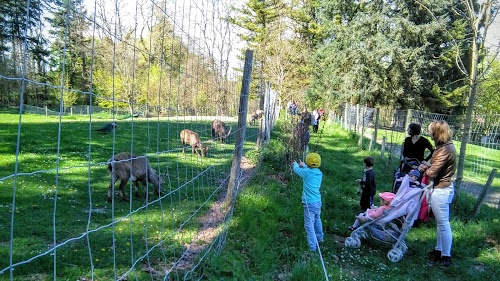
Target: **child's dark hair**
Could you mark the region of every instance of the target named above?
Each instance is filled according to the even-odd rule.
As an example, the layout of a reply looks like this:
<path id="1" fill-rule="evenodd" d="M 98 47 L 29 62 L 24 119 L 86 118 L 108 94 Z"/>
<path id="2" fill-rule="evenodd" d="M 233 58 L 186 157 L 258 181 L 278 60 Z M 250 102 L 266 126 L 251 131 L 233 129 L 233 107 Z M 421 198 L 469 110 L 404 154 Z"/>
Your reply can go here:
<path id="1" fill-rule="evenodd" d="M 374 164 L 375 159 L 371 156 L 368 156 L 364 158 L 364 163 L 365 163 L 367 167 L 372 167 Z"/>

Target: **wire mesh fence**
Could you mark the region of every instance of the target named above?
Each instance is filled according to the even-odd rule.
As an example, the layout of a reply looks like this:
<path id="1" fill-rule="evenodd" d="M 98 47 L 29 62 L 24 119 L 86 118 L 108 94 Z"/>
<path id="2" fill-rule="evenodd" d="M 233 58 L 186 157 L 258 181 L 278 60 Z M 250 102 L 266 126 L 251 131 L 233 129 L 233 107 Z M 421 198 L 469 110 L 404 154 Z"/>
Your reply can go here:
<path id="1" fill-rule="evenodd" d="M 36 280 L 64 278 L 83 280 L 197 280 L 203 277 L 203 267 L 224 245 L 237 194 L 253 165 L 240 157 L 268 139 L 277 117 L 277 94 L 268 87 L 266 93 L 253 93 L 266 99 L 264 109 L 257 98 L 241 105 L 240 98 L 249 95 L 250 74 L 244 75 L 239 69 L 252 70 L 252 59 L 238 60 L 234 29 L 225 19 L 232 13 L 230 1 L 137 1 L 102 2 L 63 1 L 47 13 L 58 10 L 58 32 L 50 39 L 58 48 L 56 65 L 49 70 L 61 83 L 48 83 L 35 74 L 26 31 L 23 40 L 10 43 L 11 52 L 4 52 L 2 57 L 16 63 L 14 70 L 0 69 L 0 83 L 6 92 L 1 101 L 16 108 L 5 114 L 2 144 L 9 149 L 1 152 L 0 184 L 5 191 L 0 200 L 0 208 L 8 214 L 0 219 L 0 247 L 4 257 L 0 262 L 0 278 L 15 280 Z M 33 20 L 29 0 L 23 20 L 28 27 Z M 256 124 L 250 124 L 251 111 L 262 110 Z M 232 171 L 235 160 L 238 164 L 237 173 Z M 112 178 L 121 184 L 110 185 Z"/>
<path id="2" fill-rule="evenodd" d="M 402 160 L 402 145 L 407 136 L 405 132 L 410 123 L 421 124 L 423 136 L 430 139 L 427 133 L 428 124 L 437 120 L 445 120 L 449 124 L 453 134 L 453 139 L 457 152 L 459 152 L 464 128 L 465 116 L 440 114 L 414 110 L 396 110 L 389 108 L 369 108 L 358 105 L 344 104 L 340 110 L 341 114 L 334 114 L 329 118 L 340 125 L 346 130 L 363 135 L 367 142 L 376 142 L 384 146 L 383 150 L 388 151 L 390 160 L 398 161 Z M 473 115 L 465 159 L 464 178 L 461 187 L 461 191 L 478 196 L 486 183 L 491 171 L 500 166 L 499 133 L 500 115 Z M 500 209 L 500 180 L 497 174 L 485 200 L 487 205 Z M 366 147 L 367 143 L 363 144 L 363 138 L 360 138 L 360 147 Z"/>

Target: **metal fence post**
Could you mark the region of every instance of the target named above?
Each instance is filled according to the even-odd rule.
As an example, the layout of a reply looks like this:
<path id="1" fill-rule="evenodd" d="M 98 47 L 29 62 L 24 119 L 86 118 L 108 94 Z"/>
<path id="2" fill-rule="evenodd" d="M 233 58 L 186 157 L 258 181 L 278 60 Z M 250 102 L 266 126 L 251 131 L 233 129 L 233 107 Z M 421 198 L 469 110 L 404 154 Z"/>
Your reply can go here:
<path id="1" fill-rule="evenodd" d="M 238 129 L 236 133 L 235 147 L 233 159 L 225 204 L 226 208 L 231 205 L 235 192 L 235 187 L 238 181 L 240 173 L 240 165 L 243 152 L 243 145 L 245 138 L 247 113 L 248 109 L 248 100 L 253 58 L 253 50 L 246 50 L 241 92 L 240 97 L 240 105 L 238 119 Z"/>
<path id="2" fill-rule="evenodd" d="M 384 159 L 385 147 L 386 139 L 385 135 L 382 140 L 381 155 L 381 159 Z"/>
<path id="3" fill-rule="evenodd" d="M 494 178 L 496 174 L 497 170 L 498 169 L 493 169 L 491 172 L 489 177 L 477 201 L 472 213 L 473 213 L 473 218 L 475 218 L 479 213 L 481 207 L 486 196 L 488 190 L 491 185 Z"/>

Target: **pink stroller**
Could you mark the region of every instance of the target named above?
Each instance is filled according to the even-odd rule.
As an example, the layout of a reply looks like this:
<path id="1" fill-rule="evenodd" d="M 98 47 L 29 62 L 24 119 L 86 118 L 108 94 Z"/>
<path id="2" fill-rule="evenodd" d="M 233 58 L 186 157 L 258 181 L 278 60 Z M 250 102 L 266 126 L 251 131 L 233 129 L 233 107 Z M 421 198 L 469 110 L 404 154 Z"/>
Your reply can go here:
<path id="1" fill-rule="evenodd" d="M 349 248 L 361 248 L 361 239 L 368 238 L 368 233 L 370 233 L 371 237 L 382 242 L 393 244 L 392 248 L 387 255 L 388 259 L 394 262 L 399 262 L 408 248 L 405 242 L 405 237 L 412 227 L 415 220 L 417 219 L 422 201 L 428 193 L 433 184 L 432 182 L 427 186 L 423 188 L 411 188 L 409 185 L 409 176 L 405 175 L 399 189 L 391 204 L 390 208 L 385 211 L 383 215 L 362 225 L 352 232 L 350 236 L 345 239 L 345 246 Z"/>

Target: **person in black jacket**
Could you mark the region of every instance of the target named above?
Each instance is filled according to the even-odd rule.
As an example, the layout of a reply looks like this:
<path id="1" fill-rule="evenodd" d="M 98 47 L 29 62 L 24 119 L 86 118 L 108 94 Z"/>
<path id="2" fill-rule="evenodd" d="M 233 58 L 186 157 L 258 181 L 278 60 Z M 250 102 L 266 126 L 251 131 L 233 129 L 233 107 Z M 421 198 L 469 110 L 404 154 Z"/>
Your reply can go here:
<path id="1" fill-rule="evenodd" d="M 428 161 L 432 156 L 434 149 L 432 145 L 428 139 L 421 136 L 421 125 L 416 123 L 411 123 L 408 127 L 408 134 L 409 136 L 405 139 L 403 147 L 403 157 L 408 158 L 418 159 L 421 163 L 423 160 Z M 430 150 L 430 154 L 424 160 L 424 154 L 426 149 Z"/>
<path id="2" fill-rule="evenodd" d="M 370 208 L 373 202 L 373 197 L 376 192 L 376 186 L 374 173 L 373 169 L 374 163 L 374 158 L 370 156 L 364 157 L 364 163 L 365 169 L 363 179 L 356 179 L 357 183 L 361 186 L 361 192 L 358 191 L 358 195 L 361 193 L 360 206 L 363 211 Z"/>

